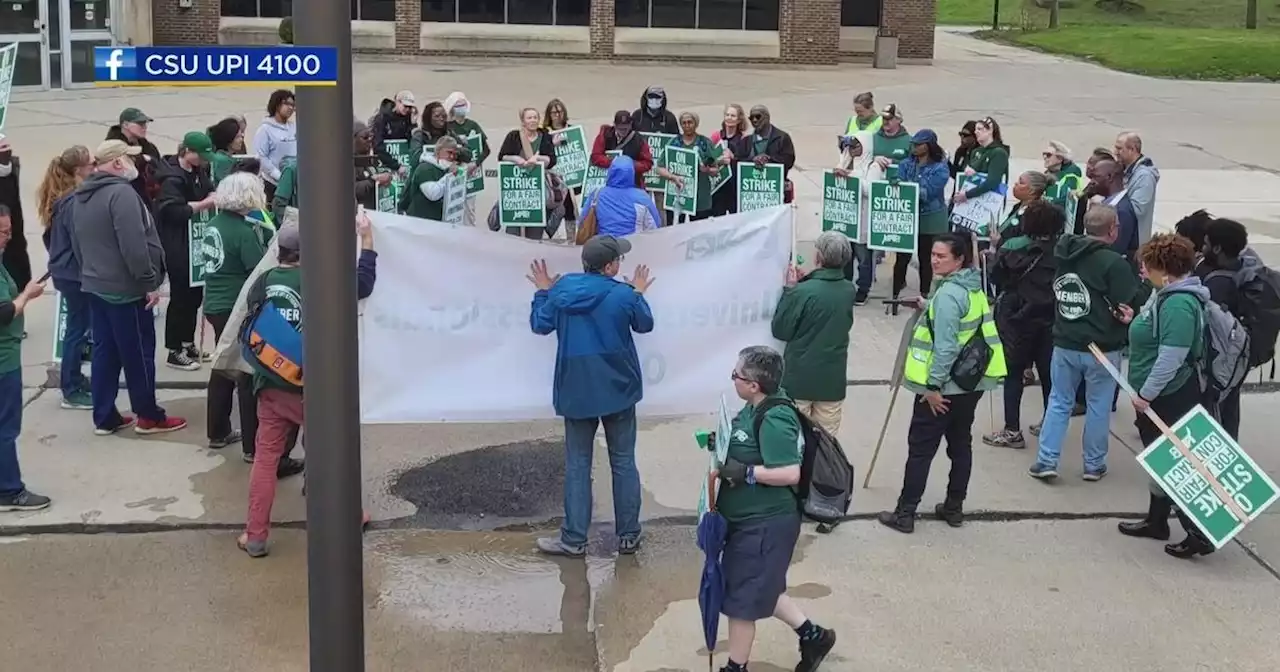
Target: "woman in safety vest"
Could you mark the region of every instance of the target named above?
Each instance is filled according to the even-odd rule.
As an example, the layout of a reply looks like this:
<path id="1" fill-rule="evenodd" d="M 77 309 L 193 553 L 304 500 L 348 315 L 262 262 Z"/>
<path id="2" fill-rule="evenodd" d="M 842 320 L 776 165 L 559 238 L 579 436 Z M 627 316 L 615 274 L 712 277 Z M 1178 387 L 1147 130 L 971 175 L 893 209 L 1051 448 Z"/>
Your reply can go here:
<path id="1" fill-rule="evenodd" d="M 972 428 L 976 408 L 983 392 L 995 389 L 1006 375 L 1006 362 L 988 300 L 982 289 L 980 274 L 974 266 L 974 250 L 970 239 L 949 232 L 934 240 L 930 259 L 937 288 L 929 299 L 917 298 L 917 310 L 922 310 L 904 358 L 903 385 L 916 395 L 908 437 L 908 453 L 903 486 L 895 510 L 880 512 L 878 519 L 881 524 L 904 533 L 913 533 L 916 510 L 925 490 L 930 467 L 944 436 L 947 440 L 947 454 L 952 463 L 945 502 L 936 505 L 935 512 L 954 528 L 963 525 L 962 505 L 966 496 L 972 465 Z M 984 350 L 990 354 L 980 378 L 963 387 L 954 374 L 964 375 L 976 358 L 971 354 Z M 982 339 L 988 347 L 982 348 L 970 339 Z"/>
<path id="2" fill-rule="evenodd" d="M 1151 445 L 1162 433 L 1145 414 L 1148 408 L 1170 425 L 1201 403 L 1203 396 L 1196 362 L 1204 357 L 1203 329 L 1203 305 L 1210 300 L 1209 291 L 1194 273 L 1196 250 L 1187 238 L 1171 233 L 1153 236 L 1140 250 L 1138 256 L 1147 277 L 1158 291 L 1136 315 L 1133 307 L 1117 305 L 1117 318 L 1129 325 L 1129 359 L 1128 382 L 1138 395 L 1132 399 L 1137 417 L 1135 422 L 1143 445 Z M 1167 540 L 1171 534 L 1167 516 L 1175 504 L 1158 485 L 1150 483 L 1149 515 L 1142 521 L 1119 523 L 1119 531 L 1128 536 Z M 1215 549 L 1179 507 L 1177 515 L 1188 535 L 1181 543 L 1165 545 L 1166 554 L 1185 559 L 1212 553 Z"/>
<path id="3" fill-rule="evenodd" d="M 844 135 L 853 136 L 860 132 L 867 132 L 873 134 L 882 127 L 883 119 L 876 109 L 873 94 L 868 91 L 855 96 L 853 103 L 853 115 L 848 119 Z"/>

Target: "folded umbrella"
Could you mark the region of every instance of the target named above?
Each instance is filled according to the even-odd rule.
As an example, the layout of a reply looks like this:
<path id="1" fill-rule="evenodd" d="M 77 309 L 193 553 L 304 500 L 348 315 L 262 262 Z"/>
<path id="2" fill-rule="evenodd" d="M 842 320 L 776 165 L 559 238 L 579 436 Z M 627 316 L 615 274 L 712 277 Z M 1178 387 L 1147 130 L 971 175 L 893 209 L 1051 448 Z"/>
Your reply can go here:
<path id="1" fill-rule="evenodd" d="M 721 565 L 721 555 L 727 535 L 727 521 L 715 509 L 715 494 L 718 475 L 713 471 L 708 474 L 707 497 L 710 509 L 700 517 L 697 530 L 697 545 L 705 554 L 704 564 L 698 594 L 705 643 L 708 653 L 708 670 L 713 668 L 714 653 L 717 642 L 720 613 L 725 593 L 725 580 Z"/>

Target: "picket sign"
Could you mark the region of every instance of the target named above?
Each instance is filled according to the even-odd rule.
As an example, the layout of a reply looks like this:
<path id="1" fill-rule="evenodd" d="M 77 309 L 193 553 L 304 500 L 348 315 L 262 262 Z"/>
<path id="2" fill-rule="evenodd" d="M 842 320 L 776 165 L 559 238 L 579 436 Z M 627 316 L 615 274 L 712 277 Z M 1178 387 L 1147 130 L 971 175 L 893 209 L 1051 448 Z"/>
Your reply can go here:
<path id="1" fill-rule="evenodd" d="M 553 419 L 552 390 L 557 338 L 532 334 L 529 317 L 534 288 L 525 277 L 532 259 L 545 258 L 550 274 L 581 272 L 580 250 L 575 247 L 547 244 L 469 227 L 432 226 L 419 219 L 387 213 L 369 213 L 379 242 L 378 287 L 365 303 L 360 344 L 362 417 L 368 423 L 481 422 Z M 792 246 L 793 207 L 777 206 L 629 236 L 632 246 L 622 272 L 629 277 L 637 264 L 647 264 L 655 281 L 645 296 L 656 321 L 652 333 L 635 335 L 644 381 L 644 398 L 637 409 L 641 416 L 672 416 L 714 408 L 721 394 L 733 394 L 729 374 L 742 347 L 764 344 L 782 349 L 771 334 L 771 318 L 781 293 Z M 415 352 L 414 366 L 405 366 L 404 352 Z"/>

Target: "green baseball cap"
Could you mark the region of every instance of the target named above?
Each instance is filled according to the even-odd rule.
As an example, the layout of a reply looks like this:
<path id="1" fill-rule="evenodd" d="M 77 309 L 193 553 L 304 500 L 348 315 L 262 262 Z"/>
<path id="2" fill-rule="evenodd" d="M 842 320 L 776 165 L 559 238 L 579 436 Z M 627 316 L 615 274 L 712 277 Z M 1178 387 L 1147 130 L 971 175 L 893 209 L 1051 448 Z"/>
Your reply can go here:
<path id="1" fill-rule="evenodd" d="M 213 143 L 207 134 L 202 132 L 188 132 L 183 136 L 182 145 L 190 151 L 197 153 L 202 159 L 209 160 L 212 156 L 214 152 Z"/>
<path id="2" fill-rule="evenodd" d="M 120 113 L 119 120 L 120 123 L 136 123 L 145 124 L 154 120 L 148 116 L 139 109 L 130 107 L 125 109 Z"/>

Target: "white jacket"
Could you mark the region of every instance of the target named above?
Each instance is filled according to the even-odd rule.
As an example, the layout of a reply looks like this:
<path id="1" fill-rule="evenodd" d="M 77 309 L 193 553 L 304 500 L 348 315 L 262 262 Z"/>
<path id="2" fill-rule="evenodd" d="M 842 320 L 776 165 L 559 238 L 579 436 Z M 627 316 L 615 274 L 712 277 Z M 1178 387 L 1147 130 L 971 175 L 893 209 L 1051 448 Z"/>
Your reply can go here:
<path id="1" fill-rule="evenodd" d="M 864 241 L 868 240 L 869 211 L 870 199 L 870 182 L 884 180 L 884 172 L 873 159 L 874 134 L 868 131 L 859 131 L 853 135 L 863 149 L 858 157 L 853 157 L 848 150 L 842 152 L 836 167 L 847 171 L 853 176 L 861 179 L 861 192 L 859 222 L 859 239 Z"/>

